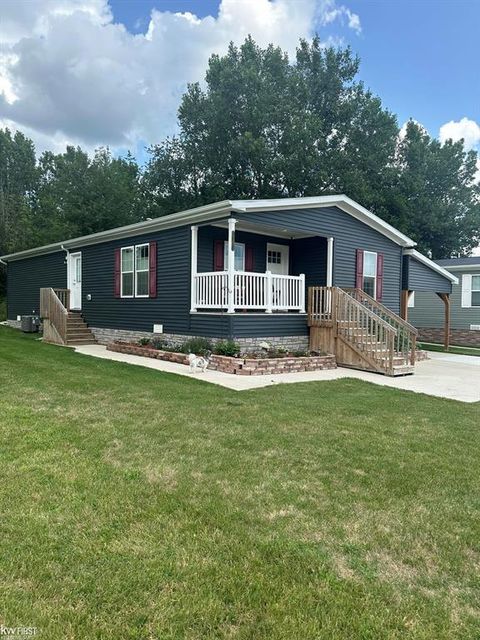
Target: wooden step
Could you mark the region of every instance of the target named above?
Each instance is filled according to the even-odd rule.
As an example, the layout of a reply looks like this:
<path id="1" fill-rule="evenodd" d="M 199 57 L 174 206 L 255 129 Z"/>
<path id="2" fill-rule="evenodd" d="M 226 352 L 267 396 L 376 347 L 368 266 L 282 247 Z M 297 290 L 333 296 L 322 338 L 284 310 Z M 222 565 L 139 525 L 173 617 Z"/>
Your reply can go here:
<path id="1" fill-rule="evenodd" d="M 401 365 L 399 366 L 394 366 L 393 369 L 393 373 L 392 375 L 396 377 L 397 376 L 412 375 L 415 371 L 415 367 L 411 365 Z"/>

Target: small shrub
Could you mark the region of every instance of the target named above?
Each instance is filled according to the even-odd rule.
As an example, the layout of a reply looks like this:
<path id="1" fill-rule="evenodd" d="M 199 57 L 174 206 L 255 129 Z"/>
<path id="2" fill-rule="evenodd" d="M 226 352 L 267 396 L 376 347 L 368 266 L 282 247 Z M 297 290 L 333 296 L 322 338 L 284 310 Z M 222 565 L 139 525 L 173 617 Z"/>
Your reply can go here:
<path id="1" fill-rule="evenodd" d="M 212 351 L 212 344 L 208 339 L 204 338 L 193 338 L 186 341 L 179 349 L 182 353 L 193 353 L 198 356 L 203 356 L 208 351 Z"/>
<path id="2" fill-rule="evenodd" d="M 159 338 L 155 338 L 150 341 L 150 345 L 153 349 L 160 350 L 165 350 L 166 345 L 165 341 Z"/>
<path id="3" fill-rule="evenodd" d="M 139 343 L 140 346 L 148 346 L 151 344 L 151 340 L 148 338 L 144 338 L 146 337 L 139 339 L 138 343 Z"/>
<path id="4" fill-rule="evenodd" d="M 295 357 L 306 357 L 310 355 L 310 353 L 306 350 L 296 350 L 292 352 L 292 355 Z"/>
<path id="5" fill-rule="evenodd" d="M 216 343 L 213 349 L 213 353 L 219 355 L 233 357 L 237 357 L 240 353 L 240 346 L 232 340 L 226 340 L 224 341 L 220 341 Z"/>
<path id="6" fill-rule="evenodd" d="M 6 298 L 4 298 L 0 297 L 0 322 L 5 321 L 7 318 L 7 309 Z"/>
<path id="7" fill-rule="evenodd" d="M 272 348 L 268 350 L 267 355 L 268 358 L 283 358 L 287 356 L 288 356 L 288 352 L 285 348 L 281 347 L 277 347 L 279 348 Z"/>

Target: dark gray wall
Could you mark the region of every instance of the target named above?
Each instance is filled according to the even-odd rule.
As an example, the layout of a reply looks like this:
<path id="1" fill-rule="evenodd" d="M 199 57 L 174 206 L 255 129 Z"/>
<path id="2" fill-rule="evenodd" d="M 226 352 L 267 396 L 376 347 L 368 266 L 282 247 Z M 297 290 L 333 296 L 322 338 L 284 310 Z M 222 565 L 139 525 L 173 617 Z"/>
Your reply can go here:
<path id="1" fill-rule="evenodd" d="M 163 323 L 165 332 L 178 333 L 187 333 L 189 329 L 190 289 L 190 228 L 186 226 L 164 231 L 82 247 L 82 312 L 90 326 L 137 330 L 152 331 L 153 323 Z M 114 293 L 114 257 L 116 248 L 153 241 L 157 241 L 157 298 L 115 298 Z M 90 302 L 86 298 L 88 293 L 92 298 Z"/>
<path id="2" fill-rule="evenodd" d="M 384 280 L 383 303 L 397 313 L 399 312 L 400 302 L 402 259 L 402 251 L 401 247 L 380 233 L 339 209 L 334 207 L 273 212 L 245 213 L 234 213 L 237 219 L 266 225 L 270 227 L 291 228 L 316 234 L 320 236 L 334 238 L 334 258 L 333 285 L 341 287 L 355 287 L 356 253 L 357 248 L 365 250 L 379 252 L 384 254 Z"/>
<path id="3" fill-rule="evenodd" d="M 46 287 L 61 288 L 67 288 L 67 270 L 64 251 L 41 256 L 8 262 L 7 268 L 7 318 L 15 321 L 18 315 L 40 314 L 40 288 Z"/>
<path id="4" fill-rule="evenodd" d="M 426 292 L 430 291 L 444 293 L 450 293 L 452 289 L 451 281 L 417 260 L 410 256 L 404 256 L 403 261 L 403 288 L 410 290 L 421 292 Z"/>
<path id="5" fill-rule="evenodd" d="M 227 230 L 222 228 L 209 226 L 199 227 L 198 240 L 198 271 L 210 271 L 214 270 L 214 248 L 216 240 L 227 240 Z M 267 243 L 272 242 L 278 244 L 289 244 L 288 240 L 281 239 L 270 236 L 260 235 L 247 232 L 238 231 L 234 234 L 236 242 L 244 243 L 252 247 L 254 258 L 254 272 L 266 272 L 266 257 Z"/>

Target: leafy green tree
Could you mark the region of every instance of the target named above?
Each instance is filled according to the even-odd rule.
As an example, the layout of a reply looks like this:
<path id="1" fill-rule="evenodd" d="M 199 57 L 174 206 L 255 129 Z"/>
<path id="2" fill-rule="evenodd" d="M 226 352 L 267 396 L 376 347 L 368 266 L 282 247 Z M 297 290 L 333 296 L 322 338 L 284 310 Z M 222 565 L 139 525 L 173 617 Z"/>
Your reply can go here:
<path id="1" fill-rule="evenodd" d="M 143 213 L 139 166 L 129 154 L 126 158 L 114 158 L 108 149 L 98 149 L 92 160 L 81 148 L 67 147 L 66 152 L 62 154 L 44 153 L 39 162 L 40 173 L 35 208 L 35 219 L 40 241 L 46 242 L 93 233 L 117 226 L 129 224 L 140 220 Z"/>
<path id="2" fill-rule="evenodd" d="M 263 50 L 249 37 L 240 48 L 230 45 L 227 56 L 212 55 L 206 75 L 206 89 L 197 84 L 190 85 L 183 98 L 179 111 L 180 135 L 175 141 L 151 148 L 151 159 L 144 178 L 157 194 L 157 210 L 170 209 L 173 200 L 176 204 L 200 204 L 213 199 L 287 197 L 339 192 L 345 191 L 368 206 L 375 206 L 379 199 L 378 181 L 394 152 L 397 129 L 395 117 L 383 108 L 380 101 L 355 80 L 359 63 L 349 50 L 324 49 L 316 37 L 311 43 L 301 42 L 295 62 L 291 64 L 280 48 L 271 45 Z M 175 189 L 171 189 L 172 171 L 176 177 Z"/>
<path id="3" fill-rule="evenodd" d="M 0 130 L 0 255 L 21 249 L 28 245 L 32 240 L 33 235 L 31 213 L 31 204 L 37 177 L 35 151 L 32 141 L 25 137 L 21 132 L 11 133 L 8 129 Z M 0 295 L 5 291 L 5 270 L 0 268 Z"/>
<path id="4" fill-rule="evenodd" d="M 416 240 L 420 250 L 431 254 L 434 259 L 469 253 L 480 241 L 480 189 L 475 179 L 477 156 L 475 152 L 465 152 L 462 141 L 456 142 L 448 141 L 443 145 L 437 140 L 431 138 L 424 128 L 409 120 L 403 139 L 399 141 L 395 163 L 397 173 L 395 183 L 387 195 L 388 203 L 384 211 L 384 217 Z"/>

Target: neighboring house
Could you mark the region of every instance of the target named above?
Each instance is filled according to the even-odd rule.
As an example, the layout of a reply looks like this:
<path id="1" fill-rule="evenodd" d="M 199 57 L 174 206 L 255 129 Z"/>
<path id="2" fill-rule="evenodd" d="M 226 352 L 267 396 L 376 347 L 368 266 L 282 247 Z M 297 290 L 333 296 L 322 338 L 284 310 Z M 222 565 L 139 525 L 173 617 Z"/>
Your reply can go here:
<path id="1" fill-rule="evenodd" d="M 405 291 L 416 289 L 420 279 L 424 288 L 449 296 L 455 277 L 413 249 L 415 242 L 345 195 L 286 199 L 223 201 L 155 219 L 1 257 L 7 265 L 8 319 L 11 324 L 17 323 L 23 314 L 40 314 L 40 288 L 43 292 L 43 317 L 49 314 L 48 337 L 57 342 L 88 341 L 86 323 L 96 340 L 103 343 L 116 339 L 135 339 L 147 335 L 160 334 L 173 342 L 193 336 L 235 340 L 245 349 L 253 349 L 260 341 L 299 350 L 308 347 L 307 290 L 313 286 L 363 290 L 370 296 L 370 315 L 364 321 L 377 320 L 383 313 L 388 322 L 397 322 Z M 348 294 L 349 313 L 365 314 L 366 297 L 361 304 Z M 65 306 L 71 311 L 68 321 L 62 319 Z M 342 324 L 353 334 L 352 322 Z M 354 338 L 350 335 L 341 339 L 352 342 Z M 51 287 L 57 294 L 50 300 Z M 356 345 L 358 353 L 367 347 Z M 322 314 L 328 309 L 324 300 Z"/>
<path id="2" fill-rule="evenodd" d="M 450 301 L 450 336 L 452 344 L 480 347 L 480 256 L 440 260 L 436 263 L 458 277 L 458 283 L 453 285 Z M 409 319 L 419 330 L 420 339 L 431 342 L 442 342 L 443 312 L 442 306 L 437 296 L 430 291 L 415 291 L 413 298 L 410 302 Z"/>

